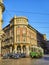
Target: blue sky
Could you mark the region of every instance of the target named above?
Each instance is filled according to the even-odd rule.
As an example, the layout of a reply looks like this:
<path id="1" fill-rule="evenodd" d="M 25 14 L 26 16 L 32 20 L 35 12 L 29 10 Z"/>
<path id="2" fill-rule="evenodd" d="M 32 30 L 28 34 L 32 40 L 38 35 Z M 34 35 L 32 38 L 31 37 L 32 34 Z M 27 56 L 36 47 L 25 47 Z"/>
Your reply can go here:
<path id="1" fill-rule="evenodd" d="M 4 19 L 3 27 L 4 27 L 9 24 L 10 21 L 12 17 L 16 16 L 14 15 L 19 16 L 26 16 L 28 18 L 29 24 L 40 32 L 47 35 L 47 39 L 49 39 L 49 29 L 48 31 L 49 27 L 49 0 L 3 0 L 3 2 L 5 6 L 5 10 L 3 14 L 3 21 Z"/>

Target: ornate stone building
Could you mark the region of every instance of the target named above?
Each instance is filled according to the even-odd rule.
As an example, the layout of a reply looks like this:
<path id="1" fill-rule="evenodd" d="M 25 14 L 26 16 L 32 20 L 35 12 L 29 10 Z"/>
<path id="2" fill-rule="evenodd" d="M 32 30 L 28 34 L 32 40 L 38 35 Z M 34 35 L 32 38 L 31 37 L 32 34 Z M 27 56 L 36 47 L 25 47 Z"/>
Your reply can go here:
<path id="1" fill-rule="evenodd" d="M 25 54 L 29 55 L 30 50 L 32 46 L 39 46 L 40 48 L 40 45 L 43 49 L 43 43 L 45 43 L 46 39 L 46 35 L 44 34 L 42 34 L 35 29 L 31 26 L 29 25 L 28 20 L 26 17 L 21 17 L 23 16 L 19 17 L 16 16 L 12 18 L 10 22 L 10 24 L 3 28 L 3 31 L 6 33 L 1 37 L 3 38 L 2 43 L 2 54 L 11 53 L 11 52 L 15 53 L 19 52 L 20 53 L 27 53 Z"/>
<path id="2" fill-rule="evenodd" d="M 16 17 L 16 16 L 12 18 L 10 22 L 7 26 L 3 28 L 3 31 L 2 28 L 2 13 L 3 13 L 5 9 L 3 3 L 3 2 L 4 1 L 0 0 L 0 57 L 2 52 L 2 54 L 11 53 L 19 53 L 17 52 L 22 53 L 26 53 L 27 57 L 28 56 L 32 46 L 37 46 L 42 47 L 45 51 L 46 49 L 47 48 L 45 44 L 47 43 L 46 40 L 46 35 L 44 34 L 42 34 L 35 29 L 31 26 L 29 25 L 28 21 L 29 20 L 25 17 L 20 16 L 22 17 Z M 4 35 L 3 33 L 4 30 Z"/>

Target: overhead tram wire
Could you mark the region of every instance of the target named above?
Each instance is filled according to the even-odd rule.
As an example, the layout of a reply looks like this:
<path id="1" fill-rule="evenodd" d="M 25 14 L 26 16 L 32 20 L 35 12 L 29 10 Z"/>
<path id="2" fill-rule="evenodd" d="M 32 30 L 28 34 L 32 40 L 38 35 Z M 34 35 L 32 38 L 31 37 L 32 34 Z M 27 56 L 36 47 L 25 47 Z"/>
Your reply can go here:
<path id="1" fill-rule="evenodd" d="M 11 10 L 5 9 L 10 12 L 10 11 L 13 12 L 11 11 L 15 12 L 13 11 L 17 12 L 26 13 L 38 14 L 43 15 L 49 15 L 49 13 L 45 13 L 35 12 L 28 11 L 30 12 L 26 11 L 28 12 L 24 11 L 18 11 L 10 9 Z M 5 2 L 5 1 L 4 0 L 4 2 Z"/>
<path id="2" fill-rule="evenodd" d="M 22 11 L 10 10 L 7 9 L 7 11 L 12 12 L 24 13 L 36 14 L 45 15 L 49 15 L 49 13 L 45 13 L 37 12 L 31 12 L 29 11 L 25 12 L 27 11 Z"/>
<path id="3" fill-rule="evenodd" d="M 7 8 L 6 11 L 9 16 L 12 17 L 11 14 L 8 12 Z M 40 27 L 40 26 L 39 27 L 37 26 L 38 28 L 49 28 L 49 27 Z M 41 22 L 32 22 L 32 23 L 41 23 Z M 42 23 L 43 23 L 43 22 Z M 44 22 L 45 23 L 45 22 Z"/>
<path id="4" fill-rule="evenodd" d="M 37 22 L 38 21 L 34 22 L 31 23 L 38 23 L 45 24 L 49 24 L 49 22 L 48 21 L 44 22 L 39 22 L 41 21 Z"/>
<path id="5" fill-rule="evenodd" d="M 42 27 L 38 26 L 40 27 L 36 26 L 39 28 L 49 28 L 49 27 Z"/>
<path id="6" fill-rule="evenodd" d="M 49 13 L 25 12 L 25 11 L 8 10 L 6 9 L 7 12 L 10 14 L 9 12 L 18 12 L 18 13 L 32 13 L 32 14 L 49 15 Z M 46 21 L 46 22 L 33 22 L 33 23 L 42 23 L 42 24 L 45 23 L 48 24 L 49 22 Z M 8 12 L 8 11 L 10 11 Z M 11 16 L 11 15 L 10 16 Z"/>
<path id="7" fill-rule="evenodd" d="M 7 14 L 11 17 L 13 16 L 8 12 L 7 8 L 6 10 Z"/>

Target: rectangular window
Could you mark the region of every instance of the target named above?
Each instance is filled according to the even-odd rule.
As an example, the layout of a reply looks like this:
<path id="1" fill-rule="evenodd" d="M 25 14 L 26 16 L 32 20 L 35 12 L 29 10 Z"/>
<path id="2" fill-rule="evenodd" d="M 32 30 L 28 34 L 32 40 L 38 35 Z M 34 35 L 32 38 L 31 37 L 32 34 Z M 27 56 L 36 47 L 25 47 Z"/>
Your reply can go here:
<path id="1" fill-rule="evenodd" d="M 30 43 L 30 37 L 27 37 L 27 43 Z"/>
<path id="2" fill-rule="evenodd" d="M 26 40 L 26 37 L 23 37 L 23 41 L 25 44 Z"/>
<path id="3" fill-rule="evenodd" d="M 20 36 L 18 34 L 17 39 L 17 43 L 20 43 Z"/>
<path id="4" fill-rule="evenodd" d="M 12 27 L 10 30 L 10 36 L 13 37 L 14 35 L 14 31 Z"/>
<path id="5" fill-rule="evenodd" d="M 26 37 L 26 29 L 23 29 L 22 36 Z"/>
<path id="6" fill-rule="evenodd" d="M 27 30 L 27 36 L 30 37 L 30 35 L 31 35 L 29 30 Z"/>
<path id="7" fill-rule="evenodd" d="M 20 35 L 20 30 L 18 28 L 17 33 L 17 35 Z"/>

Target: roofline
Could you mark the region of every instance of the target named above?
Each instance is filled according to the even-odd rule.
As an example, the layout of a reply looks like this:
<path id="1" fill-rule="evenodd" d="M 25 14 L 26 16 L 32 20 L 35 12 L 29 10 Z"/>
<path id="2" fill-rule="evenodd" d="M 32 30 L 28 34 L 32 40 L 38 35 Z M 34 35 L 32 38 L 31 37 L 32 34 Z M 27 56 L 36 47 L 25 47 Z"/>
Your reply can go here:
<path id="1" fill-rule="evenodd" d="M 28 25 L 29 27 L 36 32 L 42 35 L 44 35 L 38 31 L 33 27 L 29 24 Z"/>
<path id="2" fill-rule="evenodd" d="M 14 20 L 15 19 L 19 18 L 23 18 L 27 20 L 28 21 L 27 17 L 23 16 L 14 16 L 10 21 L 10 22 Z"/>
<path id="3" fill-rule="evenodd" d="M 5 28 L 10 26 L 10 24 L 6 25 L 3 29 L 4 31 Z"/>

